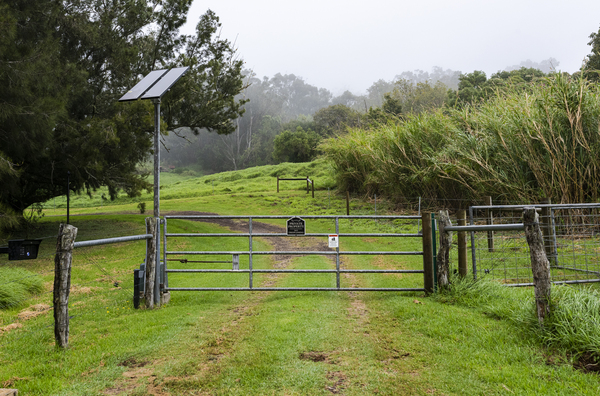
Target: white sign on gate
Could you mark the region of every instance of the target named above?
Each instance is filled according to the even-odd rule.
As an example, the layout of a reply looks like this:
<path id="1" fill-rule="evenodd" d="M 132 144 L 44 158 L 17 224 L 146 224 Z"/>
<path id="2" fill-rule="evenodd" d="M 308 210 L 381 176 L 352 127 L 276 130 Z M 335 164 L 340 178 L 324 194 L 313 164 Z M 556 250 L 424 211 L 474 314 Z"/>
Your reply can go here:
<path id="1" fill-rule="evenodd" d="M 339 240 L 338 235 L 329 235 L 329 248 L 338 248 L 339 246 Z"/>

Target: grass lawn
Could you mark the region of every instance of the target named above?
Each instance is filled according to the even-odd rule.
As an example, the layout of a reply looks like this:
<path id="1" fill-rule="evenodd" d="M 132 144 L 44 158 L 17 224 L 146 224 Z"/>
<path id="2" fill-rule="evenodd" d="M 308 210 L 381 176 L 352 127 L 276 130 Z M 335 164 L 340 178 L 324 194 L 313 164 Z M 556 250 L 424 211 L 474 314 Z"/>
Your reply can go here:
<path id="1" fill-rule="evenodd" d="M 66 212 L 58 197 L 56 210 L 50 200 L 33 236 L 45 237 L 38 260 L 13 262 L 0 257 L 0 272 L 22 267 L 42 278 L 44 291 L 0 312 L 0 330 L 0 387 L 18 388 L 23 395 L 274 395 L 512 395 L 597 395 L 600 391 L 600 376 L 573 369 L 572 357 L 563 351 L 548 349 L 529 338 L 517 325 L 486 310 L 484 306 L 472 308 L 428 297 L 422 293 L 278 291 L 258 292 L 172 292 L 171 303 L 156 310 L 132 309 L 133 271 L 144 259 L 145 243 L 141 241 L 74 250 L 70 309 L 70 347 L 62 352 L 54 347 L 52 309 L 53 255 L 56 231 Z M 200 177 L 168 175 L 162 191 L 161 212 L 168 213 L 195 211 L 224 214 L 345 214 L 345 197 L 334 194 L 325 163 L 265 167 Z M 146 214 L 140 214 L 137 205 L 142 199 L 121 198 L 111 202 L 83 196 L 73 199 L 72 224 L 78 227 L 78 240 L 144 233 L 144 217 L 152 212 L 151 197 L 145 195 Z M 342 287 L 421 287 L 422 274 L 357 274 L 342 274 Z M 334 274 L 286 274 L 255 274 L 254 285 L 280 287 L 335 286 Z M 342 267 L 351 269 L 416 268 L 422 267 L 421 257 L 343 256 Z M 247 286 L 248 274 L 170 274 L 169 285 Z M 344 250 L 419 250 L 419 239 L 401 239 L 356 237 L 340 241 Z M 324 256 L 302 256 L 283 261 L 267 256 L 256 258 L 255 268 L 334 269 L 335 262 Z M 232 250 L 248 244 L 245 238 L 173 238 L 172 246 L 183 249 Z M 418 225 L 346 221 L 341 232 L 371 232 L 395 229 L 417 229 Z M 231 232 L 222 225 L 182 220 L 169 221 L 169 232 Z M 275 181 L 275 176 L 310 176 L 316 180 L 315 200 L 302 189 L 306 183 L 290 184 L 277 195 Z M 354 197 L 351 210 L 354 215 L 374 213 L 373 202 Z M 332 232 L 332 222 L 308 221 L 309 232 Z M 287 238 L 293 246 L 309 247 L 326 241 L 313 238 Z M 516 304 L 533 294 L 533 289 L 509 290 Z M 254 250 L 270 250 L 273 241 L 255 237 Z M 392 210 L 388 202 L 377 202 L 378 214 Z M 227 264 L 214 264 L 212 268 L 226 268 Z M 281 226 L 281 221 L 267 222 Z"/>

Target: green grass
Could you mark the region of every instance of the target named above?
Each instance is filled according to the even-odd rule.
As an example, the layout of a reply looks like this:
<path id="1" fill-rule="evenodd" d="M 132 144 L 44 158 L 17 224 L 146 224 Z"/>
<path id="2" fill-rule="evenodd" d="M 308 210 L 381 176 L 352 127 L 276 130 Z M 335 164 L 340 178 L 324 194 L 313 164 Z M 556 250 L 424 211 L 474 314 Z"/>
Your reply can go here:
<path id="1" fill-rule="evenodd" d="M 40 293 L 43 289 L 42 281 L 39 275 L 21 268 L 13 268 L 4 266 L 0 268 L 0 295 L 0 309 L 5 309 L 19 304 L 30 297 L 31 295 Z"/>
<path id="2" fill-rule="evenodd" d="M 494 287 L 475 289 L 466 284 L 460 293 L 427 297 L 421 293 L 273 291 L 267 292 L 172 292 L 171 303 L 154 311 L 132 309 L 132 271 L 142 262 L 146 244 L 142 241 L 75 250 L 72 275 L 70 347 L 62 352 L 54 347 L 51 310 L 24 321 L 18 315 L 38 304 L 51 305 L 54 236 L 65 213 L 48 208 L 34 236 L 44 236 L 38 261 L 0 262 L 0 267 L 22 268 L 40 276 L 44 290 L 20 304 L 0 311 L 0 327 L 19 322 L 22 327 L 0 334 L 0 384 L 19 389 L 21 394 L 56 395 L 145 394 L 163 392 L 169 394 L 260 394 L 295 395 L 363 394 L 412 395 L 599 394 L 600 378 L 575 369 L 566 345 L 550 344 L 526 328 L 531 308 L 533 290 Z M 227 214 L 345 214 L 345 197 L 319 189 L 314 200 L 302 190 L 302 182 L 277 194 L 273 176 L 248 176 L 297 169 L 301 176 L 309 165 L 284 165 L 267 169 L 258 168 L 220 175 L 236 180 L 220 181 L 233 190 L 255 180 L 255 191 L 233 192 L 212 195 L 212 175 L 185 179 L 172 175 L 171 184 L 165 184 L 161 211 L 194 211 Z M 71 222 L 78 228 L 78 240 L 144 233 L 144 215 L 136 214 L 137 201 L 121 198 L 101 208 L 83 204 L 73 209 Z M 422 274 L 347 274 L 341 276 L 341 287 L 421 287 Z M 335 274 L 255 274 L 254 284 L 281 287 L 334 287 Z M 342 269 L 421 268 L 420 256 L 342 256 Z M 355 237 L 340 240 L 342 250 L 419 250 L 419 239 Z M 248 274 L 170 274 L 169 286 L 246 286 Z M 169 238 L 168 245 L 178 249 L 217 250 L 247 249 L 246 238 Z M 415 232 L 416 223 L 351 220 L 340 222 L 340 232 Z M 169 232 L 230 232 L 214 224 L 183 220 L 169 220 Z M 335 269 L 335 262 L 323 256 L 295 257 L 286 268 Z M 307 220 L 308 232 L 333 232 L 333 221 Z M 373 203 L 353 197 L 352 214 L 374 213 Z M 268 257 L 255 257 L 254 268 L 272 268 L 280 263 Z M 255 237 L 254 250 L 270 249 L 270 241 Z M 573 318 L 585 318 L 585 311 L 568 309 Z M 293 244 L 312 244 L 309 238 L 292 238 Z M 170 262 L 170 268 L 191 268 L 191 264 Z M 593 311 L 595 294 L 590 294 L 586 308 Z M 390 209 L 391 204 L 378 202 L 378 212 Z M 166 199 L 185 191 L 186 197 Z M 200 181 L 196 197 L 192 184 Z M 230 264 L 215 264 L 213 268 L 227 268 Z M 282 226 L 284 221 L 274 220 L 268 223 Z M 241 259 L 241 268 L 247 268 L 247 259 Z"/>

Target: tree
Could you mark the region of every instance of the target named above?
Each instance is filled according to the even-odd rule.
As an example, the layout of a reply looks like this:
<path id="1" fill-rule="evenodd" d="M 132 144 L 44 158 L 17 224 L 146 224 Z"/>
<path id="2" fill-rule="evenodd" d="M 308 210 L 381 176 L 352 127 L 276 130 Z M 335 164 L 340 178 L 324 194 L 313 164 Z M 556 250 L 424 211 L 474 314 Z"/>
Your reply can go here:
<path id="1" fill-rule="evenodd" d="M 427 81 L 414 83 L 411 81 L 403 79 L 396 81 L 394 89 L 388 96 L 387 105 L 389 108 L 395 100 L 395 111 L 387 110 L 395 114 L 400 114 L 400 109 L 403 109 L 405 113 L 420 113 L 424 111 L 431 110 L 442 107 L 444 104 L 448 88 L 438 80 L 434 85 Z"/>
<path id="2" fill-rule="evenodd" d="M 319 136 L 314 131 L 310 130 L 305 131 L 302 127 L 297 127 L 296 131 L 285 130 L 275 138 L 274 145 L 273 158 L 278 162 L 307 162 L 313 160 L 317 153 L 317 147 L 320 140 Z"/>
<path id="3" fill-rule="evenodd" d="M 179 35 L 179 29 L 185 22 L 191 0 L 70 0 L 59 2 L 42 2 L 31 0 L 9 0 L 0 5 L 0 34 L 8 39 L 0 41 L 0 83 L 4 88 L 0 100 L 0 161 L 12 165 L 0 168 L 0 204 L 20 212 L 32 204 L 65 194 L 67 171 L 71 173 L 71 190 L 91 192 L 101 186 L 108 186 L 112 199 L 121 189 L 133 197 L 149 186 L 144 175 L 137 171 L 137 164 L 146 159 L 152 150 L 153 108 L 148 101 L 117 103 L 118 98 L 144 75 L 155 69 L 189 65 L 190 70 L 162 99 L 162 131 L 188 127 L 197 132 L 203 128 L 223 135 L 235 131 L 235 120 L 243 111 L 244 100 L 236 97 L 244 85 L 241 73 L 242 62 L 229 42 L 218 37 L 219 19 L 210 9 L 199 20 L 194 36 Z"/>
<path id="4" fill-rule="evenodd" d="M 531 86 L 547 75 L 538 69 L 521 67 L 520 69 L 508 71 L 500 71 L 494 74 L 488 80 L 484 72 L 478 71 L 461 75 L 458 91 L 448 90 L 446 104 L 450 107 L 459 107 L 468 104 L 477 104 L 488 99 L 493 95 L 505 93 L 508 88 L 521 90 L 524 91 L 531 90 Z"/>
<path id="5" fill-rule="evenodd" d="M 546 74 L 552 73 L 556 71 L 560 63 L 559 61 L 552 57 L 547 59 L 540 62 L 534 62 L 529 59 L 523 61 L 518 65 L 509 66 L 504 69 L 507 71 L 519 70 L 523 68 L 528 69 L 535 69 L 540 71 Z"/>
<path id="6" fill-rule="evenodd" d="M 346 131 L 348 127 L 356 127 L 361 125 L 361 114 L 357 111 L 350 108 L 342 104 L 337 104 L 323 108 L 314 114 L 313 118 L 316 132 L 323 137 L 330 137 Z"/>
<path id="7" fill-rule="evenodd" d="M 585 75 L 589 80 L 596 81 L 600 81 L 600 28 L 597 32 L 590 33 L 588 45 L 592 47 L 591 52 L 587 57 L 583 70 Z"/>

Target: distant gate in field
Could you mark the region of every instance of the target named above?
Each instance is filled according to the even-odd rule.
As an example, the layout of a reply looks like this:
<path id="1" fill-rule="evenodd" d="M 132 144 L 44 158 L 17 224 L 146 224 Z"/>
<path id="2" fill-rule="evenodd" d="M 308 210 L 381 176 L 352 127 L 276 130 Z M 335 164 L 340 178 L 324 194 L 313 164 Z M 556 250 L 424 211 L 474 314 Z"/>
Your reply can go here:
<path id="1" fill-rule="evenodd" d="M 425 213 L 421 216 L 231 216 L 197 215 L 164 216 L 163 233 L 164 291 L 202 291 L 219 290 L 226 291 L 275 290 L 304 291 L 310 290 L 333 291 L 433 291 L 434 279 L 433 253 L 434 245 L 434 238 L 432 234 L 432 217 L 430 213 Z M 270 274 L 268 273 L 331 274 L 335 276 L 336 287 L 254 287 L 254 274 Z M 376 269 L 372 268 L 358 269 L 341 268 L 340 256 L 422 256 L 423 262 L 422 268 L 410 269 Z M 416 287 L 375 287 L 371 288 L 349 287 L 342 285 L 341 274 L 356 274 L 359 273 L 384 274 L 414 274 L 422 276 L 422 282 L 418 282 Z M 325 269 L 257 268 L 254 258 L 268 255 L 303 256 L 315 255 L 333 257 L 335 261 L 335 268 Z M 239 274 L 248 273 L 247 287 L 220 287 L 216 285 L 206 285 L 194 287 L 183 287 L 169 284 L 168 274 L 212 274 L 216 273 Z M 247 220 L 247 232 L 219 233 L 195 233 L 169 232 L 169 225 L 173 220 L 188 220 L 210 222 L 241 220 Z M 260 237 L 277 238 L 300 238 L 304 237 L 327 238 L 329 248 L 324 250 L 256 250 L 256 239 Z M 223 251 L 206 249 L 198 250 L 176 250 L 171 248 L 175 239 L 187 238 L 242 238 L 248 241 L 247 248 Z M 391 241 L 390 250 L 366 251 L 341 250 L 340 246 L 351 246 L 351 240 L 358 237 L 363 238 L 410 238 L 419 240 L 416 251 L 400 250 Z M 351 221 L 368 220 L 382 222 L 403 222 L 404 226 L 410 232 L 360 233 L 340 232 L 340 220 L 346 225 Z M 288 220 L 287 232 L 255 232 L 252 227 L 256 220 Z M 309 233 L 302 229 L 304 220 L 325 221 L 332 221 L 334 228 L 331 233 Z M 169 264 L 177 262 L 204 268 L 170 268 Z M 248 256 L 243 266 L 248 268 L 240 268 L 240 257 Z M 231 264 L 230 268 L 223 268 L 225 263 Z M 203 260 L 188 259 L 189 256 Z M 393 232 L 395 226 L 388 226 Z M 206 268 L 208 263 L 214 268 Z M 289 224 L 293 220 L 293 226 Z"/>

